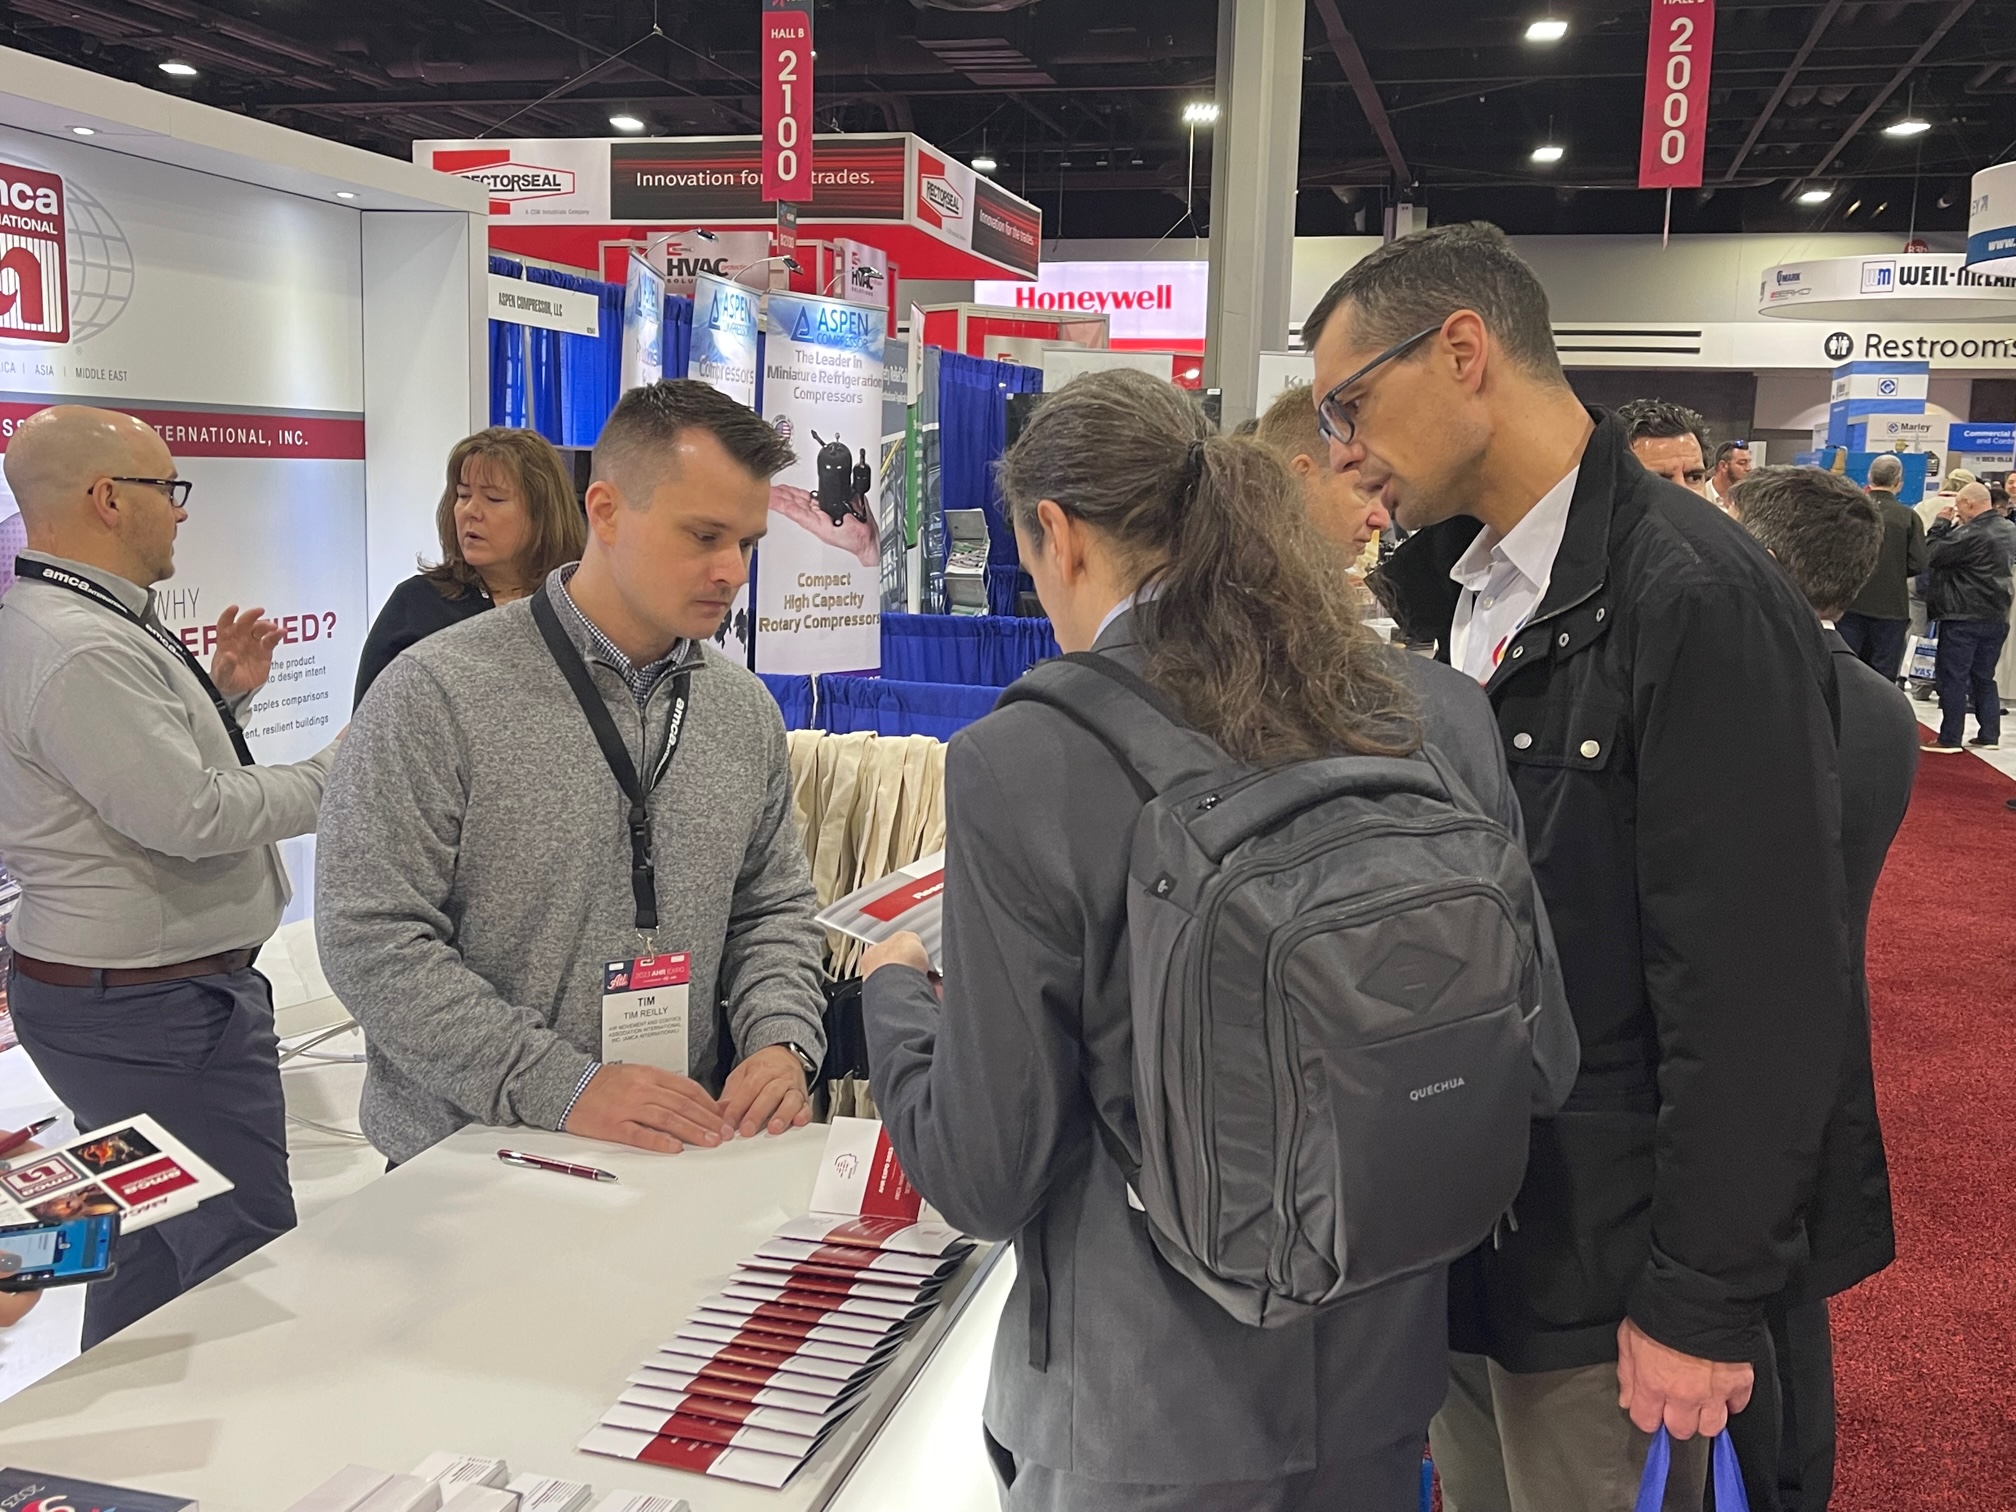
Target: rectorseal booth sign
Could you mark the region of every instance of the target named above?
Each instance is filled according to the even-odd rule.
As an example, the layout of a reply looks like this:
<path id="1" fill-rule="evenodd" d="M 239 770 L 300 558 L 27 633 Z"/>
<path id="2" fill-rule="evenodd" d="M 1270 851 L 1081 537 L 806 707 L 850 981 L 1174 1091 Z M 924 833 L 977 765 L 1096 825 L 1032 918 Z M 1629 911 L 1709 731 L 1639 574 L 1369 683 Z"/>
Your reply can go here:
<path id="1" fill-rule="evenodd" d="M 769 532 L 760 550 L 756 584 L 755 665 L 763 672 L 795 675 L 880 669 L 880 546 L 874 506 L 881 420 L 886 314 L 878 308 L 774 292 L 769 298 L 763 393 L 764 413 L 790 442 L 798 460 L 773 481 Z"/>

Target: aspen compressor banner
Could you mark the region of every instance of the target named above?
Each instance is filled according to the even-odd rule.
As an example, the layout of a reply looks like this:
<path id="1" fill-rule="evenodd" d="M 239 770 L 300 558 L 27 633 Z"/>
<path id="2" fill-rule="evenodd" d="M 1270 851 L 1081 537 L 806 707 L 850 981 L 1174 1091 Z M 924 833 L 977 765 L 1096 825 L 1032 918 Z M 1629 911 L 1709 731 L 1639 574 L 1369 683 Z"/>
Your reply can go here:
<path id="1" fill-rule="evenodd" d="M 840 301 L 773 293 L 769 297 L 763 392 L 765 414 L 790 442 L 799 459 L 772 484 L 770 530 L 761 549 L 757 575 L 755 666 L 765 672 L 795 675 L 880 669 L 881 554 L 876 512 L 883 401 L 886 317 L 883 311 Z"/>

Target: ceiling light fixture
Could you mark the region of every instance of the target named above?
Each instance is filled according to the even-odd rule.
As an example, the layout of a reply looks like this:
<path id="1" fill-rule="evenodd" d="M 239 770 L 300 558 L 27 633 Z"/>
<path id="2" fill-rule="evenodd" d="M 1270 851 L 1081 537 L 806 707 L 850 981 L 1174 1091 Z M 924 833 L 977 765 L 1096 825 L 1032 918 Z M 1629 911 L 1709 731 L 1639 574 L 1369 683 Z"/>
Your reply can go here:
<path id="1" fill-rule="evenodd" d="M 88 137 L 96 134 L 95 128 L 79 125 L 74 125 L 69 128 L 70 132 L 81 137 Z"/>
<path id="2" fill-rule="evenodd" d="M 1798 203 L 1811 206 L 1825 203 L 1832 198 L 1834 192 L 1831 188 L 1819 187 L 1813 187 L 1802 191 L 1797 197 Z"/>
<path id="3" fill-rule="evenodd" d="M 610 126 L 619 131 L 626 132 L 643 132 L 646 128 L 646 123 L 637 116 L 626 113 L 620 113 L 609 116 L 608 121 Z"/>
<path id="4" fill-rule="evenodd" d="M 1566 150 L 1560 145 L 1546 144 L 1535 147 L 1530 154 L 1531 161 L 1541 164 L 1551 164 L 1561 161 Z"/>
<path id="5" fill-rule="evenodd" d="M 1206 101 L 1188 103 L 1184 108 L 1182 116 L 1183 123 L 1190 126 L 1211 125 L 1219 119 L 1220 109 L 1216 102 Z"/>
<path id="6" fill-rule="evenodd" d="M 1532 21 L 1524 33 L 1527 42 L 1542 43 L 1554 43 L 1563 39 L 1568 32 L 1568 21 L 1558 18 L 1548 17 Z"/>
<path id="7" fill-rule="evenodd" d="M 356 193 L 352 191 L 343 190 L 335 191 L 335 197 L 342 200 L 354 200 L 358 197 Z"/>
<path id="8" fill-rule="evenodd" d="M 1907 117 L 1891 123 L 1883 128 L 1883 135 L 1896 138 L 1908 138 L 1922 135 L 1932 129 L 1929 121 L 1919 118 Z"/>
<path id="9" fill-rule="evenodd" d="M 198 70 L 193 66 L 183 61 L 163 61 L 158 66 L 161 72 L 177 78 L 192 78 L 198 75 Z"/>
<path id="10" fill-rule="evenodd" d="M 998 164 L 992 156 L 983 152 L 971 159 L 971 165 L 975 170 L 985 173 L 992 173 L 998 168 Z"/>

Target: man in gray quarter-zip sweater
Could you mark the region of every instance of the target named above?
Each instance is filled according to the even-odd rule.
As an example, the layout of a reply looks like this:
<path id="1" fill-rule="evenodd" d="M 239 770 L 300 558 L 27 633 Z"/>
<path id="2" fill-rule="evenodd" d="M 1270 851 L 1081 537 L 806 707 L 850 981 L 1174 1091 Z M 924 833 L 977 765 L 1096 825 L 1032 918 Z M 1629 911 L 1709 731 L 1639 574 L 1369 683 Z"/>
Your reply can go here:
<path id="1" fill-rule="evenodd" d="M 671 1152 L 807 1122 L 809 1079 L 823 1054 L 821 936 L 809 873 L 793 817 L 782 718 L 761 682 L 705 645 L 747 575 L 748 555 L 767 524 L 768 478 L 791 460 L 788 447 L 760 417 L 702 384 L 678 379 L 629 392 L 597 442 L 583 562 L 555 571 L 536 595 L 428 638 L 395 658 L 360 706 L 328 787 L 318 844 L 317 931 L 326 975 L 367 1035 L 363 1127 L 384 1154 L 403 1162 L 469 1122 L 555 1129 Z M 605 965 L 654 952 L 690 952 L 688 1074 L 600 1061 Z M 636 885 L 629 801 L 537 620 L 546 612 L 601 700 L 648 799 L 650 872 Z M 717 1003 L 721 1003 L 738 1064 L 717 1088 Z M 655 940 L 640 926 L 646 901 L 656 904 Z"/>

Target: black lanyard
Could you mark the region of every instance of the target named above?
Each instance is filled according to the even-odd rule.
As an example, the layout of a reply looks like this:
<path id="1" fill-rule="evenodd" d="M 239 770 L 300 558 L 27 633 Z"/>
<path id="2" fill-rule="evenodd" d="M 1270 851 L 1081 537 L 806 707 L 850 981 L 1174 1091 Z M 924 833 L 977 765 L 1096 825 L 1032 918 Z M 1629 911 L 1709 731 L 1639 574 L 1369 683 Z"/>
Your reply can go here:
<path id="1" fill-rule="evenodd" d="M 678 748 L 690 691 L 691 671 L 680 672 L 675 680 L 664 743 L 647 786 L 640 782 L 632 757 L 579 653 L 563 629 L 545 590 L 532 594 L 530 611 L 553 657 L 571 687 L 610 770 L 630 805 L 628 823 L 632 853 L 631 876 L 638 931 L 655 931 L 658 921 L 649 796 L 666 772 Z"/>
<path id="2" fill-rule="evenodd" d="M 16 577 L 33 579 L 74 593 L 106 607 L 151 636 L 158 643 L 177 656 L 198 681 L 218 713 L 241 766 L 255 765 L 246 736 L 224 696 L 182 640 L 156 623 L 136 614 L 114 594 L 85 577 L 21 556 L 15 562 Z"/>

